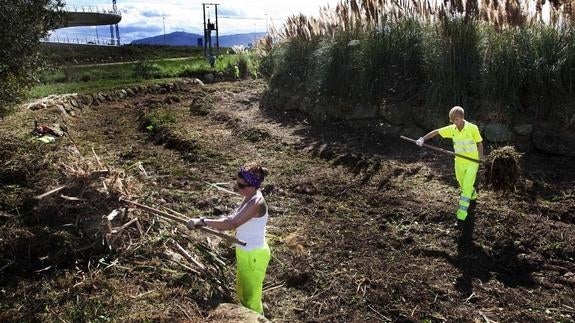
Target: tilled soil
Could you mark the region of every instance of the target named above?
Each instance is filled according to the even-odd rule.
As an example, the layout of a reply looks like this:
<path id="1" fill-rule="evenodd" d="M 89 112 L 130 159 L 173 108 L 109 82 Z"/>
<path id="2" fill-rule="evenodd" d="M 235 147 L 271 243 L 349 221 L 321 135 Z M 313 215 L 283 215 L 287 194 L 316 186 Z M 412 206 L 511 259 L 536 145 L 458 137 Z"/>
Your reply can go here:
<path id="1" fill-rule="evenodd" d="M 71 136 L 86 159 L 96 154 L 104 165 L 130 173 L 142 188 L 131 198 L 150 205 L 167 207 L 190 215 L 218 216 L 230 211 L 239 199 L 210 187 L 208 183 L 232 183 L 238 166 L 249 160 L 260 160 L 271 171 L 263 190 L 271 210 L 267 236 L 273 253 L 264 288 L 265 315 L 273 321 L 405 321 L 550 322 L 575 320 L 575 166 L 564 158 L 536 155 L 525 156 L 521 187 L 515 192 L 496 192 L 482 184 L 469 224 L 464 228 L 454 226 L 458 195 L 451 159 L 382 134 L 377 121 L 364 121 L 315 124 L 303 115 L 265 110 L 258 105 L 265 84 L 260 81 L 212 84 L 205 87 L 189 86 L 183 91 L 166 95 L 147 95 L 85 109 L 78 117 L 65 119 Z M 31 198 L 62 184 L 57 165 L 74 145 L 68 138 L 60 138 L 56 144 L 38 146 L 25 140 L 24 130 L 36 116 L 26 110 L 2 122 L 2 150 L 0 239 L 1 320 L 103 320 L 205 320 L 217 303 L 233 301 L 234 257 L 232 245 L 133 210 L 132 214 L 140 219 L 146 235 L 132 233 L 116 251 L 105 249 L 97 235 L 88 235 L 81 225 L 88 216 L 100 217 L 118 206 L 114 200 L 101 196 L 96 204 L 86 192 L 64 192 L 84 199 L 73 203 L 55 196 L 50 208 Z M 173 238 L 199 255 L 206 248 L 225 263 L 215 283 L 176 263 L 165 241 Z"/>

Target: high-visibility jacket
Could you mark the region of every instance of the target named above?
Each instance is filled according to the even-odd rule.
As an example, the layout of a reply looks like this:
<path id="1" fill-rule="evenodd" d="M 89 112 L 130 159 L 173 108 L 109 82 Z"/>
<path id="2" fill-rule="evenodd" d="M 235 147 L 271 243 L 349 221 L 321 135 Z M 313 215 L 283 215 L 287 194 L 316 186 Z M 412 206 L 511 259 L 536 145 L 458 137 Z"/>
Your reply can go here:
<path id="1" fill-rule="evenodd" d="M 454 124 L 437 129 L 442 138 L 451 138 L 453 141 L 454 152 L 475 159 L 479 159 L 479 153 L 476 144 L 483 141 L 477 126 L 465 120 L 464 126 L 462 130 L 458 130 Z M 456 159 L 466 160 L 465 159 L 456 157 Z"/>

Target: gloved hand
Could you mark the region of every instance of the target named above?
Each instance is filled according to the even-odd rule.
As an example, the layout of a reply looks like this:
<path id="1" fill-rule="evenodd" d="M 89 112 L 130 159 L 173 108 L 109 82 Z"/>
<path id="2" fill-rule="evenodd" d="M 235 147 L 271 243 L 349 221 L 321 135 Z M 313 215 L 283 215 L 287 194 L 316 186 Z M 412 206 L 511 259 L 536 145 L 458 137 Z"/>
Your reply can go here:
<path id="1" fill-rule="evenodd" d="M 425 141 L 423 137 L 421 137 L 415 142 L 418 146 L 422 147 L 420 146 L 423 146 L 424 142 Z"/>
<path id="2" fill-rule="evenodd" d="M 196 229 L 196 228 L 206 226 L 206 222 L 205 224 L 204 219 L 203 217 L 201 218 L 193 218 L 188 220 L 186 224 L 186 227 L 191 230 Z"/>

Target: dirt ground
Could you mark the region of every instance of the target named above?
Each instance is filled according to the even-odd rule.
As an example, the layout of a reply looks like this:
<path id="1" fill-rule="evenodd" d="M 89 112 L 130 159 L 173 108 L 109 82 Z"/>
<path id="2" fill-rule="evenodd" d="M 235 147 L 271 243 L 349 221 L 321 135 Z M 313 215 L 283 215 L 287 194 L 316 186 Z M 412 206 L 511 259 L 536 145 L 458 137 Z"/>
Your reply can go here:
<path id="1" fill-rule="evenodd" d="M 270 207 L 268 235 L 272 258 L 264 285 L 265 316 L 276 322 L 339 322 L 362 321 L 425 322 L 458 321 L 481 322 L 566 322 L 575 320 L 575 166 L 571 160 L 543 155 L 525 155 L 521 184 L 516 192 L 496 192 L 482 184 L 467 228 L 454 226 L 458 196 L 451 158 L 418 147 L 381 133 L 379 121 L 344 122 L 316 125 L 301 114 L 264 110 L 258 104 L 266 84 L 260 80 L 199 86 L 193 84 L 174 94 L 149 94 L 84 109 L 78 116 L 61 119 L 85 159 L 95 160 L 94 152 L 107 169 L 120 170 L 133 200 L 155 207 L 166 207 L 191 216 L 202 214 L 215 217 L 230 211 L 239 199 L 205 183 L 225 183 L 230 189 L 239 164 L 258 159 L 271 171 L 262 189 Z M 0 122 L 0 164 L 0 321 L 124 321 L 128 320 L 201 321 L 209 319 L 210 312 L 221 302 L 238 302 L 234 297 L 234 256 L 232 244 L 131 209 L 127 217 L 138 217 L 145 233 L 127 230 L 116 250 L 107 250 L 98 231 L 100 218 L 119 206 L 117 198 L 79 184 L 41 200 L 33 197 L 64 184 L 66 178 L 61 166 L 79 161 L 72 141 L 65 137 L 50 145 L 28 141 L 34 118 L 48 122 L 58 118 L 40 111 L 22 111 Z M 213 269 L 208 280 L 170 250 L 172 238 Z"/>

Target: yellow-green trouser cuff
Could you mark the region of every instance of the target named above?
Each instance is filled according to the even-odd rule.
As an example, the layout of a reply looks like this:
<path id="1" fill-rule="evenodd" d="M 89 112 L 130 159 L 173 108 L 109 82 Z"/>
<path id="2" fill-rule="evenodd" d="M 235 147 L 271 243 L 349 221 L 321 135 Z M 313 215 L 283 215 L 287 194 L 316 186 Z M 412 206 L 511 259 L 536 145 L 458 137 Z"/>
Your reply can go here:
<path id="1" fill-rule="evenodd" d="M 462 221 L 466 221 L 465 220 L 468 214 L 466 210 L 459 209 L 456 214 L 457 219 Z"/>
<path id="2" fill-rule="evenodd" d="M 236 247 L 236 258 L 237 262 L 236 277 L 236 293 L 242 305 L 258 313 L 263 314 L 262 293 L 262 289 L 266 271 L 271 255 L 268 245 L 266 244 L 264 247 L 247 251 L 239 247 Z"/>

